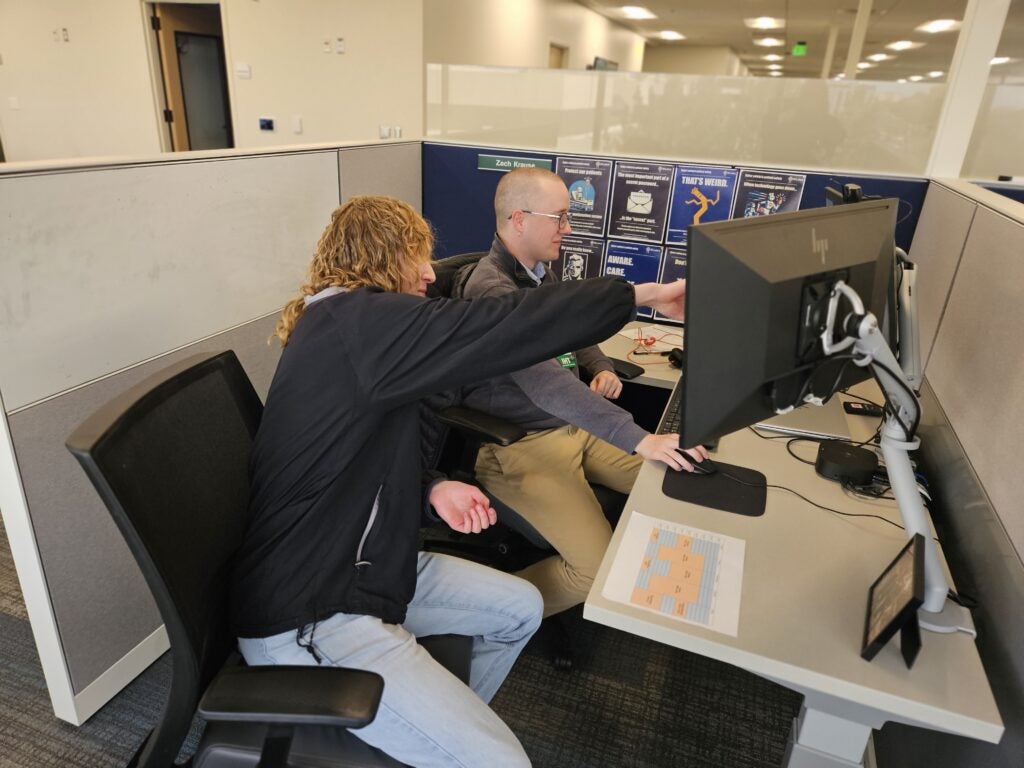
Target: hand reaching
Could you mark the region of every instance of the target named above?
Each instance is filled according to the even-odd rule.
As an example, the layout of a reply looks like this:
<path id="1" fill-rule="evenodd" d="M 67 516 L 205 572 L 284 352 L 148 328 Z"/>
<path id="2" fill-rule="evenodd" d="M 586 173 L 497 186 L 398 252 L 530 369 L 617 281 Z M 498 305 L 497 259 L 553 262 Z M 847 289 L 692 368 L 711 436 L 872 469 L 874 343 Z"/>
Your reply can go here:
<path id="1" fill-rule="evenodd" d="M 678 320 L 685 320 L 685 302 L 686 280 L 677 280 L 672 282 L 663 284 L 655 283 L 645 283 L 634 286 L 635 294 L 635 302 L 637 306 L 649 306 L 667 317 Z"/>

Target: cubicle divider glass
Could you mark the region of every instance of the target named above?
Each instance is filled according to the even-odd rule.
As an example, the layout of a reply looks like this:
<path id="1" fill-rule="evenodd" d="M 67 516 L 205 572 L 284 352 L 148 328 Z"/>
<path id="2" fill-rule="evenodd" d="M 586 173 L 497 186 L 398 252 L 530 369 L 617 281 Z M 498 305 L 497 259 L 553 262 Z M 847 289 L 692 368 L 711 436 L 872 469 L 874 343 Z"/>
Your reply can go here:
<path id="1" fill-rule="evenodd" d="M 986 89 L 961 174 L 963 178 L 995 181 L 1001 176 L 1013 177 L 1017 182 L 1024 181 L 1024 144 L 1020 137 L 1021 128 L 1024 124 L 1024 83 L 1012 84 L 1000 84 L 990 83 Z"/>
<path id="2" fill-rule="evenodd" d="M 619 154 L 679 158 L 700 162 L 855 171 L 886 174 L 924 175 L 946 88 L 945 83 L 906 83 L 812 79 L 735 77 L 618 72 L 550 70 L 427 64 L 427 138 L 473 143 L 522 146 L 566 152 Z"/>

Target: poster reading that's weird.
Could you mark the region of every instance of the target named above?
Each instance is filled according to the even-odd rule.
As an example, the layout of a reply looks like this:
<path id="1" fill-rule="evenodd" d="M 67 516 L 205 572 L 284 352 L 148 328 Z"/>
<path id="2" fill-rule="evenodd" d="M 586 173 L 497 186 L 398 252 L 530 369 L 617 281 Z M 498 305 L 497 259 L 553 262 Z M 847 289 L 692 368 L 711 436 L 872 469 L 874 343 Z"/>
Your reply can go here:
<path id="1" fill-rule="evenodd" d="M 673 166 L 653 163 L 617 162 L 612 189 L 608 234 L 611 237 L 658 242 L 662 241 L 667 220 L 668 203 L 671 189 Z"/>
<path id="2" fill-rule="evenodd" d="M 671 200 L 671 209 L 666 240 L 671 243 L 686 243 L 688 226 L 729 219 L 732 211 L 738 173 L 735 169 L 723 167 L 677 166 L 675 172 Z"/>
<path id="3" fill-rule="evenodd" d="M 556 162 L 556 173 L 561 177 L 569 192 L 569 210 L 573 233 L 577 235 L 588 235 L 600 237 L 604 235 L 606 223 L 612 165 L 611 161 L 583 158 L 559 157 Z"/>
<path id="4" fill-rule="evenodd" d="M 740 174 L 732 218 L 745 218 L 798 210 L 807 175 L 767 171 L 743 169 Z"/>

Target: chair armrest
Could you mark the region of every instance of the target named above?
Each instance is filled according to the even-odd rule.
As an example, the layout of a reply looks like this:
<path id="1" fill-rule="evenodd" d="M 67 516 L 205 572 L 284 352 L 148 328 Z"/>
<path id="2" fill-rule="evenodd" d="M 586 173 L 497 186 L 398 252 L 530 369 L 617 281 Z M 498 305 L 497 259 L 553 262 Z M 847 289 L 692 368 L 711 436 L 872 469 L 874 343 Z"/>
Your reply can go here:
<path id="1" fill-rule="evenodd" d="M 329 725 L 360 729 L 374 720 L 380 702 L 384 684 L 382 677 L 376 673 L 348 668 L 309 666 L 231 666 L 222 670 L 207 689 L 198 707 L 199 714 L 209 721 L 233 721 L 296 725 Z"/>
<path id="2" fill-rule="evenodd" d="M 464 433 L 470 438 L 474 438 L 486 443 L 496 443 L 502 446 L 507 446 L 518 441 L 527 435 L 526 431 L 514 424 L 502 418 L 471 409 L 457 406 L 451 406 L 438 411 L 438 417 L 443 424 Z"/>

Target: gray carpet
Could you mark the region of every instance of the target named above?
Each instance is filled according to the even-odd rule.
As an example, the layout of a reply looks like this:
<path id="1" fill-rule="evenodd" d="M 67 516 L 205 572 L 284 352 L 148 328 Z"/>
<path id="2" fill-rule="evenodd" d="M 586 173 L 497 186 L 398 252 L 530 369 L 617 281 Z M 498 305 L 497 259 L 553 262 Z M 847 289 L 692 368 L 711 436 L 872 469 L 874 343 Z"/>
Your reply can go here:
<path id="1" fill-rule="evenodd" d="M 778 768 L 781 764 L 790 726 L 800 706 L 800 695 L 733 667 L 585 621 L 578 608 L 570 613 L 568 623 L 576 657 L 575 669 L 568 673 L 553 671 L 541 637 L 530 644 L 492 704 L 522 741 L 536 768 L 592 768 L 608 766 L 627 768 Z"/>
<path id="2" fill-rule="evenodd" d="M 576 666 L 570 673 L 554 671 L 542 636 L 529 645 L 492 705 L 523 742 L 536 768 L 775 768 L 780 765 L 789 728 L 801 700 L 795 693 L 728 666 L 584 621 L 578 608 L 567 619 L 576 654 Z M 54 718 L 5 538 L 0 526 L 0 768 L 105 768 L 124 765 L 159 715 L 171 672 L 167 657 L 159 660 L 79 729 Z"/>

